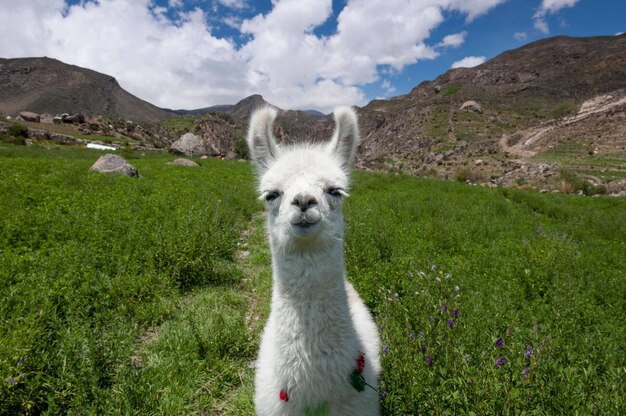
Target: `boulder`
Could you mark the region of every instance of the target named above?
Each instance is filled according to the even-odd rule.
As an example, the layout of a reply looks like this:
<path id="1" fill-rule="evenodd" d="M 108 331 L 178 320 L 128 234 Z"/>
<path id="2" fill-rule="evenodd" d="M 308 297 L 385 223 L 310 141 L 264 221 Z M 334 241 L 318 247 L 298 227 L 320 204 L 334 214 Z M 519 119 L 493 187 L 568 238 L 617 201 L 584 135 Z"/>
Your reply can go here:
<path id="1" fill-rule="evenodd" d="M 91 166 L 90 171 L 102 173 L 117 173 L 124 174 L 131 177 L 138 177 L 139 175 L 137 169 L 126 161 L 123 157 L 112 154 L 107 154 L 102 156 Z"/>
<path id="2" fill-rule="evenodd" d="M 190 167 L 199 167 L 199 165 L 195 162 L 194 161 L 182 158 L 179 158 L 171 162 L 167 162 L 167 165 L 174 165 Z"/>
<path id="3" fill-rule="evenodd" d="M 475 101 L 471 100 L 463 103 L 463 104 L 460 108 L 461 111 L 483 113 L 483 110 L 481 106 Z"/>
<path id="4" fill-rule="evenodd" d="M 192 133 L 186 133 L 170 146 L 170 150 L 174 153 L 183 155 L 189 157 L 200 157 L 206 155 L 210 153 L 202 138 Z"/>
<path id="5" fill-rule="evenodd" d="M 40 118 L 39 114 L 27 111 L 23 111 L 19 113 L 18 117 L 22 119 L 23 121 L 34 122 L 40 122 Z"/>

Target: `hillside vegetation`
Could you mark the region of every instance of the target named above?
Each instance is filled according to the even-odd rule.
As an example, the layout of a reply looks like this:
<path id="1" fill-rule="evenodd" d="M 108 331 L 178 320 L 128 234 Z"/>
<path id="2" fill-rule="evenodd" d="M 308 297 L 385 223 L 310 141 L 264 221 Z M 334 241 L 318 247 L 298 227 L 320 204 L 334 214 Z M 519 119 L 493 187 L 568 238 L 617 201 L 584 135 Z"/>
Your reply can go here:
<path id="1" fill-rule="evenodd" d="M 252 415 L 253 363 L 270 301 L 271 271 L 261 204 L 257 202 L 250 166 L 246 163 L 199 159 L 200 169 L 164 165 L 169 156 L 127 154 L 142 176 L 138 179 L 87 172 L 99 153 L 79 148 L 43 148 L 2 144 L 0 151 L 0 305 L 0 414 L 91 414 Z M 487 189 L 443 181 L 357 172 L 346 207 L 346 271 L 373 313 L 383 337 L 381 399 L 384 415 L 434 414 L 625 414 L 626 401 L 623 315 L 626 289 L 626 201 L 622 198 L 555 195 L 509 189 Z"/>

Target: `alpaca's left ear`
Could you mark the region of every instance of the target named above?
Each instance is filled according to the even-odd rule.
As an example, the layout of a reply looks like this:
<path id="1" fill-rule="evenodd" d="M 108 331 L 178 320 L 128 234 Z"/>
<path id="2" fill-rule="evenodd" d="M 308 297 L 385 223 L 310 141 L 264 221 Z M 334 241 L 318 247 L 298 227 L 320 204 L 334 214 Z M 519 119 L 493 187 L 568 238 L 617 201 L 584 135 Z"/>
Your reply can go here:
<path id="1" fill-rule="evenodd" d="M 340 107 L 334 110 L 335 130 L 328 147 L 329 151 L 337 157 L 340 161 L 342 169 L 347 172 L 353 164 L 360 141 L 359 137 L 358 122 L 356 114 L 350 107 Z"/>

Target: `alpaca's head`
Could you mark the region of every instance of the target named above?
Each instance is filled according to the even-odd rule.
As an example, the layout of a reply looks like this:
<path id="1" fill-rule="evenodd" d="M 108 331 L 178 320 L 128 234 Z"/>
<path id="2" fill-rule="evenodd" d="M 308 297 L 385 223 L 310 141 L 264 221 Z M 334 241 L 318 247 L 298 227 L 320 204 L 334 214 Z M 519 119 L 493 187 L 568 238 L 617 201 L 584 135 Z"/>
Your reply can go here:
<path id="1" fill-rule="evenodd" d="M 268 208 L 270 237 L 274 246 L 283 250 L 328 246 L 332 241 L 340 241 L 343 237 L 342 200 L 347 197 L 348 177 L 349 170 L 353 162 L 359 142 L 358 128 L 356 115 L 352 109 L 345 107 L 334 110 L 335 132 L 328 143 L 302 143 L 290 145 L 278 145 L 272 132 L 272 126 L 277 114 L 274 108 L 264 108 L 256 111 L 251 117 L 248 135 L 248 144 L 251 157 L 257 168 L 260 178 L 259 190 L 262 199 L 266 201 Z"/>

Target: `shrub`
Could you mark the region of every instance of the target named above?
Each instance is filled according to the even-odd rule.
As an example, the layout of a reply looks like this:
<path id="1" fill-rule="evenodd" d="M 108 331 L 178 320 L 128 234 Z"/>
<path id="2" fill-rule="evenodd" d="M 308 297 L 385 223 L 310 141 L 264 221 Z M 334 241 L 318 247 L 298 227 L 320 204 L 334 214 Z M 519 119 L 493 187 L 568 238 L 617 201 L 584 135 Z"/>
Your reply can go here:
<path id="1" fill-rule="evenodd" d="M 7 129 L 7 133 L 12 136 L 17 138 L 18 137 L 27 138 L 28 136 L 28 128 L 25 126 L 21 124 L 17 123 L 12 123 Z"/>
<path id="2" fill-rule="evenodd" d="M 235 153 L 238 159 L 249 159 L 249 156 L 247 143 L 245 138 L 240 138 L 235 142 L 234 149 Z"/>

